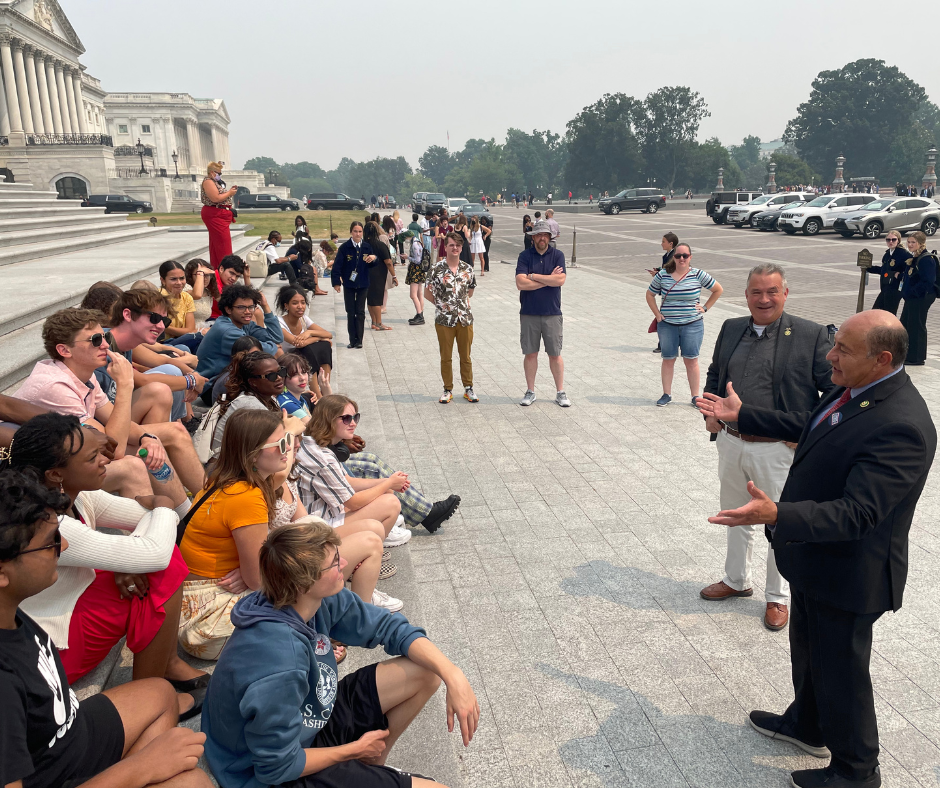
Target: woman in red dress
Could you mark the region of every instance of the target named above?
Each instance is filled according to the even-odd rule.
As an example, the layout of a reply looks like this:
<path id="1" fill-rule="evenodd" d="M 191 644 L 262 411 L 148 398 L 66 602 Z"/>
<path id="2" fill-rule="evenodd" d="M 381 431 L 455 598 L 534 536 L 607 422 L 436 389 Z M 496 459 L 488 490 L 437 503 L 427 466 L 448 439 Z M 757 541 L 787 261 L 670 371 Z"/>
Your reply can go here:
<path id="1" fill-rule="evenodd" d="M 210 262 L 213 268 L 217 269 L 220 262 L 225 256 L 232 254 L 232 247 L 230 225 L 234 220 L 232 209 L 233 204 L 232 199 L 237 192 L 238 187 L 234 186 L 224 191 L 220 184 L 221 180 L 222 166 L 216 162 L 210 162 L 207 167 L 207 176 L 201 184 L 200 194 L 202 203 L 201 217 L 209 232 L 209 248 Z"/>

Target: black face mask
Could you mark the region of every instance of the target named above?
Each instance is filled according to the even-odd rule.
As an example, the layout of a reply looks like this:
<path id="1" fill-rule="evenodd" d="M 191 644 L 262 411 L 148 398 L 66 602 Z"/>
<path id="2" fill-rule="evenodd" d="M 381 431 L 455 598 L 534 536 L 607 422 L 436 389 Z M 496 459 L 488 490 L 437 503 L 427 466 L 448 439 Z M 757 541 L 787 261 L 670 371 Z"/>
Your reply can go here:
<path id="1" fill-rule="evenodd" d="M 341 463 L 347 462 L 350 456 L 350 451 L 346 444 L 340 442 L 329 446 L 330 449 Z"/>

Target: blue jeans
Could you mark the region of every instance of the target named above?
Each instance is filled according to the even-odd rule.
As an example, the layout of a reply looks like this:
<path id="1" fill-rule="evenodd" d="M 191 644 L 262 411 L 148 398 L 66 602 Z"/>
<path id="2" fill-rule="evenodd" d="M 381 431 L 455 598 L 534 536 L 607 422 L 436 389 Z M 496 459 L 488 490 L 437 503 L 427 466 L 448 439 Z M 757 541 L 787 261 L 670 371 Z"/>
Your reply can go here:
<path id="1" fill-rule="evenodd" d="M 170 419 L 171 421 L 175 421 L 185 416 L 185 404 L 184 399 L 186 390 L 172 391 L 173 402 Z M 146 374 L 157 373 L 169 375 L 174 375 L 182 377 L 184 374 L 180 369 L 175 366 L 169 364 L 160 366 L 147 370 Z"/>
<path id="2" fill-rule="evenodd" d="M 195 354 L 202 340 L 204 335 L 198 332 L 193 333 L 189 333 L 179 337 L 165 339 L 162 344 L 175 347 L 185 347 L 191 353 Z"/>
<path id="3" fill-rule="evenodd" d="M 700 317 L 698 320 L 685 324 L 672 324 L 662 321 L 657 324 L 657 332 L 661 347 L 661 357 L 665 360 L 677 358 L 681 347 L 683 359 L 693 359 L 698 358 L 704 334 L 704 320 Z"/>

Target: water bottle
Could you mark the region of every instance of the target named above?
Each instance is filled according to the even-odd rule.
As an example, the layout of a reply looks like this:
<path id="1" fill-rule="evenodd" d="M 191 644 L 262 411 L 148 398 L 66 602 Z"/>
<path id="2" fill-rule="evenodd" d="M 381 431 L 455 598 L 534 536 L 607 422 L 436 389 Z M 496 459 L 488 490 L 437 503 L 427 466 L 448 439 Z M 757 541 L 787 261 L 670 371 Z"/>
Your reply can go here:
<path id="1" fill-rule="evenodd" d="M 173 470 L 165 461 L 162 466 L 156 471 L 147 471 L 159 482 L 164 483 L 169 481 L 173 476 Z M 148 450 L 145 448 L 140 448 L 137 455 L 144 460 L 148 455 Z"/>

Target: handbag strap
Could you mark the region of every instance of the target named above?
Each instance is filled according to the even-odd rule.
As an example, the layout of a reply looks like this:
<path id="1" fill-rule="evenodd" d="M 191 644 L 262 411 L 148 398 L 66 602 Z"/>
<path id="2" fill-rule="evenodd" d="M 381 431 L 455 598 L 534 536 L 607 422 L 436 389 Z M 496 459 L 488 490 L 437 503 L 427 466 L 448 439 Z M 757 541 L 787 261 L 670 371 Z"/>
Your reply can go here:
<path id="1" fill-rule="evenodd" d="M 192 517 L 195 513 L 218 488 L 213 485 L 199 501 L 192 505 L 190 509 L 178 523 L 177 530 L 176 545 L 179 546 L 185 533 L 186 528 Z"/>

